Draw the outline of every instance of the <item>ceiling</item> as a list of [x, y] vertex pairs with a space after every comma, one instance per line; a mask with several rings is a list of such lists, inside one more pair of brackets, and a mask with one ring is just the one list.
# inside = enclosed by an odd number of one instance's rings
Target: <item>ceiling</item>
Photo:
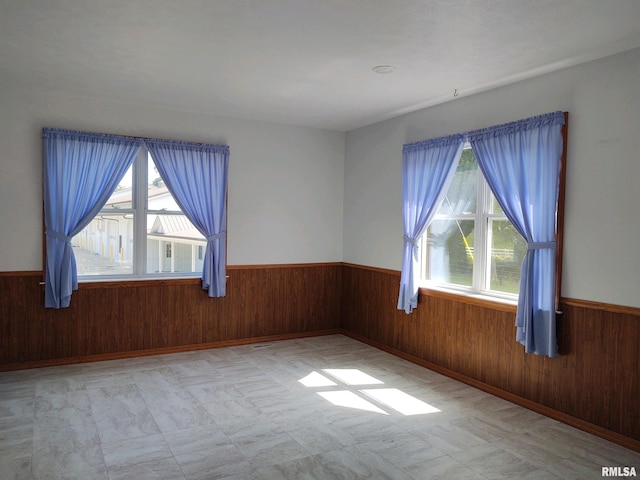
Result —
[[[0, 0], [0, 80], [32, 89], [44, 89], [141, 104], [151, 104], [213, 114], [346, 131], [415, 110], [640, 46], [640, 0]], [[390, 74], [375, 74], [371, 67], [389, 64], [396, 69]]]

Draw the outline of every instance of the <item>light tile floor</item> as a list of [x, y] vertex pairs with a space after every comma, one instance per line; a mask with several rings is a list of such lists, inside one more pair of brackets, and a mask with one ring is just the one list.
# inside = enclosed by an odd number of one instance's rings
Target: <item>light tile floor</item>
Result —
[[0, 374], [0, 479], [202, 480], [217, 479], [391, 479], [395, 480], [452, 479], [602, 479], [602, 466], [633, 466], [640, 476], [640, 454], [555, 421], [341, 335], [335, 335], [193, 352], [5, 373]]

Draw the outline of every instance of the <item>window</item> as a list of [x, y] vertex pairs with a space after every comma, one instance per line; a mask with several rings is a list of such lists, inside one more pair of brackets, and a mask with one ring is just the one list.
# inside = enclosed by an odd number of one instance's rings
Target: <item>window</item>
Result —
[[203, 251], [207, 241], [182, 212], [160, 176], [151, 156], [145, 148], [141, 148], [138, 155], [110, 198], [95, 218], [72, 240], [79, 278], [84, 279], [127, 277], [137, 278], [159, 276], [189, 276], [203, 271]]
[[[45, 128], [43, 132], [43, 203], [45, 246], [45, 308], [65, 308], [69, 306], [72, 292], [78, 289], [78, 264], [82, 265], [81, 278], [157, 278], [168, 275], [190, 276], [201, 269], [202, 286], [210, 297], [223, 297], [226, 293], [226, 204], [229, 156], [228, 146]], [[206, 237], [206, 248], [203, 260], [196, 258], [197, 247], [204, 245]], [[184, 220], [184, 212], [196, 223], [199, 235], [194, 226]], [[83, 254], [78, 262], [72, 248]], [[170, 182], [165, 191], [163, 180]], [[178, 203], [186, 209], [182, 213]]]
[[473, 150], [467, 145], [463, 151], [451, 185], [433, 221], [421, 239], [421, 272], [426, 284], [446, 287], [468, 292], [486, 294], [515, 300], [518, 293], [522, 262], [528, 245], [507, 218], [492, 193], [479, 168]]

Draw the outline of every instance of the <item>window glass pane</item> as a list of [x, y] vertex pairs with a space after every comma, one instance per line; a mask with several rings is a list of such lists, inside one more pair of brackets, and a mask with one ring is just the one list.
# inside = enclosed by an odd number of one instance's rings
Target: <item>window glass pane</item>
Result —
[[[78, 275], [119, 275], [132, 274], [133, 244], [132, 186], [132, 167], [130, 167], [99, 214], [77, 235], [72, 240]], [[113, 212], [114, 209], [122, 212]]]
[[504, 212], [497, 200], [493, 194], [491, 194], [491, 201], [492, 205], [490, 214], [491, 213], [497, 214], [501, 214], [504, 215]]
[[148, 208], [150, 212], [156, 211], [177, 212], [177, 214], [164, 215], [151, 213], [147, 214], [147, 273], [183, 273], [202, 272], [203, 260], [202, 252], [206, 246], [205, 238], [195, 227], [182, 212], [160, 175], [149, 153], [148, 160], [148, 181], [147, 185], [148, 199]]
[[434, 281], [467, 286], [472, 286], [474, 251], [474, 220], [434, 220], [427, 231], [426, 278]]
[[132, 248], [133, 244], [132, 229], [132, 219], [130, 215], [118, 214], [98, 214], [89, 225], [73, 238], [72, 244], [76, 261], [78, 275], [119, 275], [132, 273]]
[[174, 215], [166, 215], [148, 214], [147, 219], [147, 225], [151, 225], [147, 234], [147, 273], [181, 273], [202, 272], [203, 256], [199, 254], [206, 248], [206, 240], [184, 214]]
[[477, 191], [478, 167], [475, 157], [471, 149], [464, 149], [451, 185], [438, 211], [438, 215], [444, 215], [448, 216], [452, 215], [469, 214], [475, 213], [477, 201]]
[[518, 294], [522, 262], [527, 249], [527, 246], [525, 241], [508, 220], [498, 220], [494, 219], [489, 221], [489, 226], [491, 239], [490, 278], [490, 290], [508, 293]]
[[130, 166], [124, 176], [120, 181], [114, 192], [109, 199], [103, 208], [103, 210], [108, 209], [120, 209], [131, 210], [132, 206], [132, 176], [133, 166]]
[[[147, 183], [148, 205], [148, 210], [153, 211], [164, 210], [174, 212], [180, 212], [181, 210], [161, 177], [156, 167], [150, 154], [149, 153], [147, 162], [148, 168]], [[151, 228], [150, 224], [147, 228]]]

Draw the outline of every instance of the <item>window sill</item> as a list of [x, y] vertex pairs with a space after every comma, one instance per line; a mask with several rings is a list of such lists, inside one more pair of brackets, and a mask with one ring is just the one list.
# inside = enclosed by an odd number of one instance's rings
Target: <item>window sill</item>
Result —
[[166, 277], [127, 278], [123, 277], [119, 278], [85, 278], [79, 279], [78, 283], [79, 289], [117, 288], [128, 287], [154, 286], [175, 285], [199, 285], [201, 282], [201, 276], [177, 277], [166, 276]]
[[462, 291], [439, 286], [424, 285], [419, 288], [420, 294], [427, 296], [438, 298], [442, 298], [459, 302], [511, 313], [515, 313], [517, 309], [517, 300], [514, 300], [475, 293]]

